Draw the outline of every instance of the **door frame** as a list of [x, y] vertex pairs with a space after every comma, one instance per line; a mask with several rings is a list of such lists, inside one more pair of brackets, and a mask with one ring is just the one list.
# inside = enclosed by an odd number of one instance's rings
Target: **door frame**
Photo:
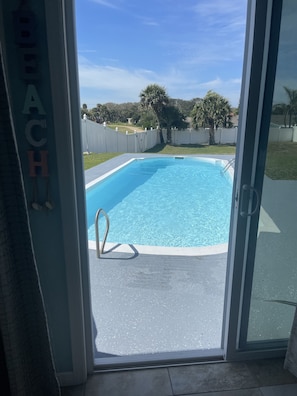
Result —
[[[285, 346], [281, 345], [260, 343], [247, 345], [246, 341], [249, 309], [251, 294], [261, 195], [264, 173], [266, 154], [274, 87], [282, 6], [282, 1], [274, 0], [249, 0], [248, 5], [246, 38], [239, 121], [239, 139], [237, 144], [233, 199], [228, 259], [228, 269], [226, 287], [224, 326], [224, 333], [223, 340], [226, 360], [236, 360], [282, 356], [285, 352]], [[255, 211], [254, 215], [241, 216], [242, 210], [246, 213]], [[242, 189], [244, 185], [248, 185], [248, 193]], [[252, 192], [255, 188], [258, 193], [258, 198]], [[273, 347], [267, 350], [268, 346]], [[257, 208], [257, 199], [259, 204]]]

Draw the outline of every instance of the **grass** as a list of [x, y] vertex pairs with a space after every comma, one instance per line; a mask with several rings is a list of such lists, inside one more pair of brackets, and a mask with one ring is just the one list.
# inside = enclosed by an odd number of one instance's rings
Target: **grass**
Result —
[[292, 142], [280, 143], [270, 143], [268, 146], [267, 156], [266, 161], [265, 174], [269, 177], [274, 180], [297, 180], [297, 143]]
[[[280, 143], [270, 143], [268, 147], [265, 172], [267, 176], [274, 180], [297, 180], [297, 143], [292, 142]], [[174, 155], [208, 154], [235, 154], [236, 147], [233, 145], [216, 145], [212, 146], [190, 145], [174, 146], [166, 144], [160, 144], [145, 152], [147, 153], [154, 153]], [[122, 154], [123, 153], [101, 153], [97, 154], [84, 154], [84, 168], [85, 170], [104, 162], [112, 158]]]
[[[160, 144], [145, 152], [148, 153], [155, 153], [164, 154], [179, 155], [202, 154], [235, 154], [235, 146], [224, 145], [220, 146], [219, 145], [213, 146], [189, 145], [177, 146], [173, 146], [166, 144]], [[97, 154], [93, 153], [91, 154], [84, 154], [84, 169], [86, 170], [97, 165], [102, 163], [112, 158], [122, 154], [123, 153], [99, 153]]]
[[112, 158], [122, 154], [123, 153], [101, 153], [95, 154], [97, 153], [93, 153], [89, 154], [85, 154], [83, 155], [84, 165], [84, 170], [85, 170], [89, 169], [106, 161]]
[[135, 131], [139, 132], [143, 132], [143, 129], [135, 126], [135, 125], [124, 123], [119, 123], [115, 124], [107, 124], [107, 128], [108, 127], [112, 129], [116, 130], [116, 128], [118, 128], [118, 132], [125, 133], [126, 133], [127, 130], [129, 133], [133, 133]]
[[235, 154], [236, 149], [235, 145], [215, 145], [211, 146], [207, 145], [187, 145], [175, 146], [167, 144], [160, 144], [146, 151], [146, 153], [156, 153], [163, 154], [180, 155], [203, 154]]

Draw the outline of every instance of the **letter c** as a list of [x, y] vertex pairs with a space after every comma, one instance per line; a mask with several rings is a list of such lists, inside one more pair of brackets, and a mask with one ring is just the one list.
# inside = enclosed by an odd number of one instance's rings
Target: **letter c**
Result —
[[26, 124], [25, 133], [27, 139], [30, 144], [35, 147], [40, 147], [44, 145], [47, 141], [47, 138], [41, 138], [40, 140], [36, 140], [32, 135], [32, 128], [35, 126], [40, 126], [40, 127], [45, 129], [46, 127], [46, 121], [45, 119], [39, 120], [33, 120], [35, 119], [31, 120]]

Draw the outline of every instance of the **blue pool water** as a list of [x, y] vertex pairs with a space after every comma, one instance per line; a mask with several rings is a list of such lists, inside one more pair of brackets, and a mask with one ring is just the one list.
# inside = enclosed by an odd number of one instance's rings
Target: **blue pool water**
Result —
[[[135, 160], [108, 177], [86, 190], [88, 230], [89, 240], [95, 240], [95, 232], [94, 221], [96, 212], [99, 208], [103, 208], [110, 218], [110, 230], [108, 235], [107, 242], [126, 244], [135, 244], [157, 246], [188, 247], [198, 247], [216, 245], [228, 242], [232, 187], [232, 180], [228, 172], [222, 174], [222, 161], [209, 159], [164, 157]], [[101, 241], [105, 228], [105, 221], [100, 216], [99, 227]]]

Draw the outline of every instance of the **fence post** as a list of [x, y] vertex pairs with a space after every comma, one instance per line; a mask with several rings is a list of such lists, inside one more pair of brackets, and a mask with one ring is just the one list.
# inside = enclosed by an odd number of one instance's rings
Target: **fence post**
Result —
[[292, 138], [293, 142], [297, 142], [297, 126], [293, 126], [292, 129], [293, 127], [293, 140]]
[[137, 150], [137, 140], [138, 136], [136, 132], [134, 130], [134, 135], [135, 149], [135, 153], [139, 152]]

